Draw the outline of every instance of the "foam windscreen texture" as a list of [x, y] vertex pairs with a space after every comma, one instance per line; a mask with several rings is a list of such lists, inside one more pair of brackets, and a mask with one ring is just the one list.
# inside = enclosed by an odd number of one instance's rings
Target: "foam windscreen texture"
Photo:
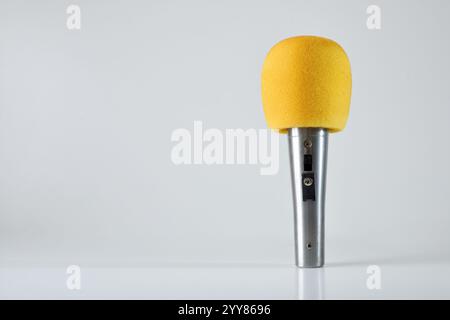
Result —
[[325, 128], [332, 132], [341, 131], [345, 126], [349, 112], [352, 82], [350, 63], [346, 54], [339, 44], [329, 39], [315, 36], [299, 36], [283, 40], [271, 48], [263, 64], [262, 77], [262, 99], [265, 116], [269, 127], [284, 133], [288, 128], [305, 127]]

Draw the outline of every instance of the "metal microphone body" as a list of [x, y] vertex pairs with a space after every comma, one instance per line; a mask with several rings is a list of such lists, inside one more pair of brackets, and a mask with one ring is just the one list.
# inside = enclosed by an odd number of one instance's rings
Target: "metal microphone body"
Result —
[[290, 128], [288, 132], [289, 151], [294, 209], [296, 265], [302, 268], [309, 268], [322, 267], [324, 264], [324, 258], [325, 200], [327, 165], [328, 133], [327, 129], [321, 128]]

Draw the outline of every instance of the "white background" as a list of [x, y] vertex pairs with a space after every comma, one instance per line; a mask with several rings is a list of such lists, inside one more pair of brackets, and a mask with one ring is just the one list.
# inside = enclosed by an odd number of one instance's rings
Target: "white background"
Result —
[[[17, 297], [260, 298], [301, 298], [310, 295], [314, 298], [450, 298], [450, 204], [449, 85], [450, 75], [449, 1], [443, 1], [243, 1], [0, 1], [0, 297]], [[194, 120], [203, 121], [205, 128], [266, 128], [260, 97], [260, 70], [269, 47], [285, 37], [306, 34], [324, 36], [340, 42], [350, 58], [353, 75], [353, 90], [350, 117], [345, 131], [330, 136], [326, 221], [326, 268], [314, 271], [296, 271], [294, 265], [293, 215], [286, 141], [281, 137], [279, 175], [261, 177], [258, 165], [212, 166], [175, 166], [170, 159], [172, 131], [181, 127], [192, 131]], [[76, 293], [65, 288], [67, 265], [80, 265], [83, 271], [83, 289]], [[66, 8], [70, 3], [81, 6], [82, 30], [70, 32], [66, 27]], [[366, 288], [366, 267], [379, 264], [382, 271], [382, 290], [371, 291]], [[371, 3], [381, 6], [382, 30], [368, 30], [366, 9]]]

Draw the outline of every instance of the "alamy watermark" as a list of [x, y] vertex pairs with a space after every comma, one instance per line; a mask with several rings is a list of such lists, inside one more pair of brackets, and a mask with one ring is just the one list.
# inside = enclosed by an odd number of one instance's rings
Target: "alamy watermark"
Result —
[[80, 30], [81, 28], [81, 8], [77, 5], [69, 5], [66, 10], [66, 12], [68, 15], [66, 23], [66, 26], [68, 30]]
[[260, 165], [260, 175], [274, 175], [278, 173], [279, 169], [279, 134], [267, 129], [226, 129], [222, 130], [215, 128], [211, 128], [205, 129], [202, 121], [194, 121], [193, 129], [179, 128], [174, 130], [171, 135], [171, 141], [175, 143], [172, 148], [171, 153], [171, 159], [174, 164], [179, 165], [242, 165], [246, 164], [253, 165]]
[[367, 267], [366, 273], [369, 275], [366, 281], [366, 285], [369, 290], [380, 290], [381, 288], [381, 268], [377, 265], [371, 265]]
[[366, 25], [369, 30], [380, 30], [381, 28], [381, 9], [379, 6], [375, 5], [371, 5], [367, 7], [366, 12], [369, 16], [367, 18]]
[[67, 267], [66, 272], [68, 275], [66, 282], [67, 289], [72, 290], [81, 290], [81, 268], [77, 265], [71, 265]]

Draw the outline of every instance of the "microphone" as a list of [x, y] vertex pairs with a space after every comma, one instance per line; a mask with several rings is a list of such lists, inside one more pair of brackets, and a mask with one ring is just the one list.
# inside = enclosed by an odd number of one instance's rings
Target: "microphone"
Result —
[[350, 63], [344, 50], [335, 41], [315, 36], [298, 36], [283, 40], [271, 48], [263, 64], [262, 77], [262, 102], [266, 120], [269, 127], [288, 135], [289, 152], [294, 210], [296, 266], [306, 268], [322, 267], [324, 263], [324, 223], [328, 138], [329, 134], [343, 130], [348, 118], [352, 84]]

